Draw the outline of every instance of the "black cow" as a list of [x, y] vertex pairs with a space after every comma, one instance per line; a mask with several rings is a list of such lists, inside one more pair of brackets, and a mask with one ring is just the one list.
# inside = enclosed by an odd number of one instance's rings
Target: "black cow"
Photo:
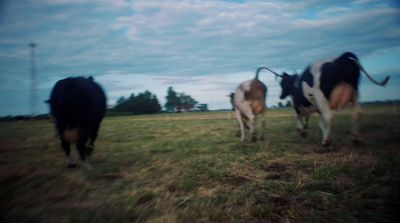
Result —
[[53, 88], [48, 102], [50, 106], [50, 112], [52, 117], [55, 122], [55, 126], [58, 134], [61, 140], [61, 145], [68, 159], [68, 167], [74, 167], [75, 165], [70, 156], [70, 144], [75, 143], [81, 159], [84, 165], [87, 169], [91, 169], [87, 156], [90, 156], [94, 148], [94, 143], [97, 137], [99, 126], [105, 114], [106, 108], [106, 99], [103, 89], [96, 83], [95, 83], [92, 77], [87, 78], [81, 77], [70, 77], [58, 81]]
[[281, 100], [288, 96], [292, 96], [293, 105], [297, 115], [297, 128], [302, 136], [306, 136], [306, 130], [308, 126], [309, 115], [315, 111], [319, 112], [321, 118], [320, 125], [323, 137], [322, 142], [322, 146], [328, 146], [330, 143], [331, 120], [333, 115], [332, 109], [337, 110], [341, 109], [351, 102], [353, 108], [352, 117], [352, 127], [351, 132], [354, 142], [359, 142], [360, 138], [358, 126], [359, 117], [361, 110], [357, 100], [358, 98], [358, 87], [361, 70], [368, 78], [368, 79], [377, 85], [385, 86], [390, 78], [386, 77], [382, 82], [375, 81], [365, 70], [361, 65], [356, 55], [350, 52], [346, 52], [338, 57], [330, 60], [316, 62], [307, 67], [301, 75], [289, 75], [285, 73], [282, 75], [272, 72], [277, 76], [282, 78], [280, 85], [282, 89]]

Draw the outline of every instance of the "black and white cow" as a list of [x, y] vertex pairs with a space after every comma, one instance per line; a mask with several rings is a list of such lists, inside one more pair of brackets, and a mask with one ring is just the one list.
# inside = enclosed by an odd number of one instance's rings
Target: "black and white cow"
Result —
[[97, 137], [99, 126], [105, 114], [106, 108], [106, 99], [103, 89], [96, 83], [95, 83], [92, 77], [87, 78], [81, 77], [70, 77], [59, 81], [58, 81], [53, 88], [48, 102], [50, 106], [50, 111], [52, 119], [54, 120], [57, 133], [61, 141], [61, 145], [68, 159], [68, 166], [73, 167], [77, 165], [72, 160], [70, 154], [70, 144], [75, 143], [81, 159], [86, 169], [90, 170], [91, 167], [87, 156], [90, 156], [94, 148], [94, 143]]
[[361, 70], [368, 78], [368, 79], [377, 85], [385, 86], [390, 78], [386, 77], [382, 82], [375, 81], [365, 70], [361, 65], [356, 55], [350, 52], [346, 52], [338, 57], [333, 59], [315, 62], [306, 68], [301, 75], [288, 75], [286, 72], [281, 75], [273, 72], [275, 75], [282, 78], [281, 83], [282, 92], [280, 98], [283, 99], [288, 96], [292, 96], [293, 105], [297, 115], [297, 128], [302, 136], [306, 136], [306, 130], [308, 127], [308, 120], [311, 113], [315, 111], [320, 113], [320, 127], [322, 131], [322, 145], [327, 147], [330, 143], [331, 121], [333, 114], [332, 110], [337, 110], [341, 109], [351, 102], [352, 106], [352, 125], [351, 132], [354, 142], [359, 142], [360, 138], [359, 131], [359, 118], [361, 110], [357, 100], [358, 98], [358, 87]]

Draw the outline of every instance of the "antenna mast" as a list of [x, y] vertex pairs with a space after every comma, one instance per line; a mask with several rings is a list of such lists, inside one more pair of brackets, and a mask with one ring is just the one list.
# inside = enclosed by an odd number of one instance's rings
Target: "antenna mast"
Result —
[[30, 44], [29, 42], [30, 52], [31, 71], [30, 99], [30, 115], [33, 116], [34, 116], [36, 112], [36, 107], [35, 109], [37, 102], [36, 94], [37, 88], [37, 80], [35, 64], [35, 48], [37, 45], [36, 43], [32, 42]]

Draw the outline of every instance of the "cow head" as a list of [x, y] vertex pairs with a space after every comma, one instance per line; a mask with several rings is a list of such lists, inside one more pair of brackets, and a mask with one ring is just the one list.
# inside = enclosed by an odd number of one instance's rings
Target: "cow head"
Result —
[[232, 111], [236, 110], [235, 109], [234, 103], [234, 99], [235, 93], [229, 93], [231, 94], [227, 95], [230, 99], [230, 102], [232, 106]]
[[294, 92], [294, 88], [295, 88], [294, 84], [295, 80], [297, 77], [297, 75], [288, 75], [285, 71], [282, 76], [281, 75], [282, 79], [280, 83], [282, 89], [282, 93], [281, 94], [280, 99], [283, 99], [290, 95], [292, 95]]

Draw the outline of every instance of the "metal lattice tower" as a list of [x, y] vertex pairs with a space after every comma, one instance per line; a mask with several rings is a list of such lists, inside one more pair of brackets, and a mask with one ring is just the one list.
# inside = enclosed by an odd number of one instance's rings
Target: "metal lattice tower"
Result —
[[37, 84], [37, 80], [35, 62], [35, 48], [37, 45], [37, 44], [33, 42], [29, 44], [30, 50], [31, 73], [30, 94], [30, 115], [33, 116], [35, 115], [36, 111], [37, 97], [36, 99]]

